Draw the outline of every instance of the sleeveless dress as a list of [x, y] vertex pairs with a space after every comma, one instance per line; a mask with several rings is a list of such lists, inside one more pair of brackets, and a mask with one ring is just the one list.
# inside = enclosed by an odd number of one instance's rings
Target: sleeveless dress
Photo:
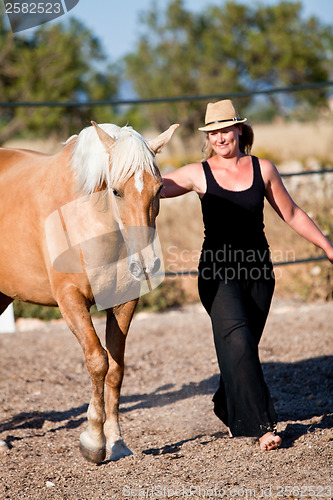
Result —
[[277, 419], [269, 391], [265, 382], [258, 354], [258, 345], [262, 334], [269, 310], [275, 283], [269, 248], [264, 231], [263, 215], [265, 188], [258, 159], [252, 156], [253, 182], [249, 188], [241, 191], [229, 191], [217, 183], [207, 161], [203, 163], [207, 187], [206, 192], [201, 199], [202, 212], [205, 232], [200, 261], [198, 285], [200, 298], [211, 319], [218, 361], [221, 374], [219, 387], [213, 399], [215, 413], [230, 429], [233, 436], [253, 436], [260, 437], [267, 432], [275, 430]]
[[248, 278], [257, 279], [266, 276], [272, 275], [272, 265], [270, 259], [269, 247], [264, 233], [263, 210], [264, 206], [265, 186], [261, 174], [259, 162], [256, 157], [252, 157], [253, 167], [253, 181], [250, 188], [240, 191], [232, 191], [224, 189], [217, 183], [207, 162], [203, 163], [207, 186], [207, 190], [201, 200], [203, 218], [205, 233], [199, 268], [204, 277], [220, 279]]

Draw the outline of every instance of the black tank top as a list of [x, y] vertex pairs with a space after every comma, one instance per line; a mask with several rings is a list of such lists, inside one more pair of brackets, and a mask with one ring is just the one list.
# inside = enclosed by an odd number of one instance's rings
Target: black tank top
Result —
[[249, 188], [241, 191], [233, 191], [225, 189], [217, 183], [207, 161], [202, 163], [206, 179], [207, 190], [201, 200], [204, 228], [204, 240], [199, 268], [202, 272], [203, 267], [211, 266], [211, 270], [219, 270], [221, 278], [226, 269], [239, 270], [244, 268], [248, 271], [255, 268], [262, 270], [264, 266], [271, 265], [269, 247], [265, 236], [263, 215], [265, 191], [265, 186], [262, 177], [258, 157], [252, 156], [253, 174], [253, 182]]

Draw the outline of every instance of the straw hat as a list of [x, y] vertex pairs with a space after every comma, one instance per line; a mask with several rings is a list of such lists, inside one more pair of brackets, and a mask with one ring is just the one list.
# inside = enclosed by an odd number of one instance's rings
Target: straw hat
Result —
[[241, 119], [238, 113], [231, 100], [226, 100], [222, 100], [215, 103], [208, 103], [205, 118], [205, 126], [198, 129], [201, 131], [205, 131], [207, 132], [217, 130], [231, 126], [240, 123], [244, 123], [248, 118]]

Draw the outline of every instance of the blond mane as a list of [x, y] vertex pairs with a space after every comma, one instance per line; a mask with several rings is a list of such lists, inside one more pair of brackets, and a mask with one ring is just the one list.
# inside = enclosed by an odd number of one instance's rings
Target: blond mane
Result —
[[[79, 190], [87, 194], [91, 194], [102, 187], [105, 183], [108, 189], [114, 188], [120, 183], [125, 182], [134, 174], [139, 171], [147, 171], [155, 178], [159, 177], [159, 172], [155, 157], [144, 138], [131, 127], [119, 127], [113, 124], [101, 124], [100, 127], [116, 141], [111, 149], [110, 153], [108, 153], [98, 136], [93, 126], [83, 129], [77, 137], [73, 150], [71, 165], [76, 175]], [[73, 140], [72, 136], [67, 142]]]

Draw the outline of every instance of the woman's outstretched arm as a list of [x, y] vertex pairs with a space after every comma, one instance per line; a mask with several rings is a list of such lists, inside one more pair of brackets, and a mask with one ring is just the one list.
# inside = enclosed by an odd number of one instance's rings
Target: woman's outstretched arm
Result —
[[278, 215], [293, 229], [301, 236], [322, 249], [326, 253], [329, 260], [333, 263], [333, 246], [316, 225], [312, 219], [299, 207], [295, 203], [287, 191], [275, 166], [269, 160], [260, 160], [260, 164], [264, 181], [266, 186], [266, 198]]
[[182, 195], [191, 191], [195, 191], [201, 194], [204, 176], [202, 170], [201, 162], [186, 165], [167, 174], [163, 175], [163, 187], [161, 193], [161, 198], [168, 198]]

